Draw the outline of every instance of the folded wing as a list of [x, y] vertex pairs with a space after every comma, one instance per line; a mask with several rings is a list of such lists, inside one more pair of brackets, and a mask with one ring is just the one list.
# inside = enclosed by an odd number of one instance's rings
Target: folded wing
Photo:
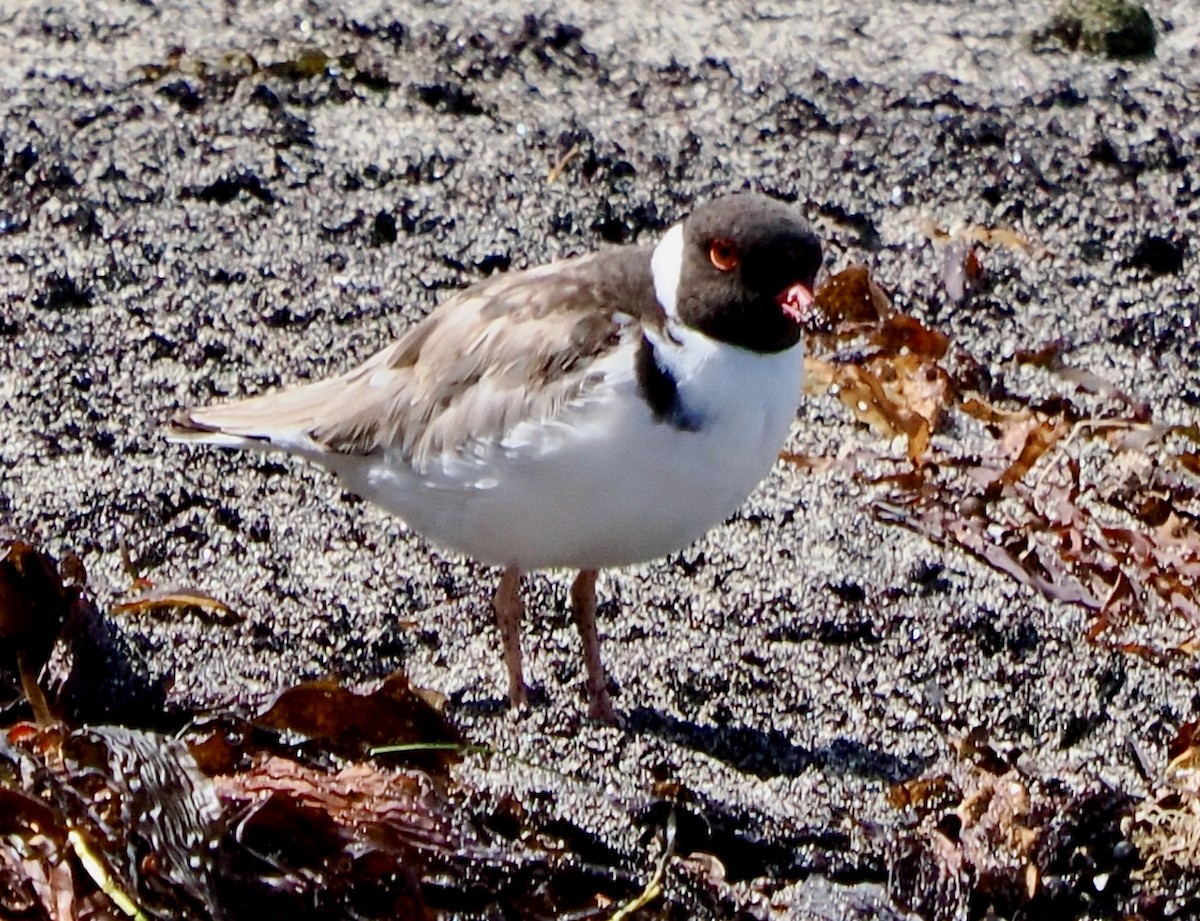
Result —
[[652, 292], [649, 249], [622, 249], [495, 277], [456, 296], [367, 362], [339, 377], [234, 403], [183, 411], [173, 418], [168, 434], [173, 439], [243, 448], [280, 449], [312, 457], [394, 451], [419, 470], [443, 452], [467, 454], [480, 444], [501, 440], [521, 421], [553, 419], [565, 406], [604, 384], [592, 361], [640, 334], [642, 324], [660, 325], [664, 318]]

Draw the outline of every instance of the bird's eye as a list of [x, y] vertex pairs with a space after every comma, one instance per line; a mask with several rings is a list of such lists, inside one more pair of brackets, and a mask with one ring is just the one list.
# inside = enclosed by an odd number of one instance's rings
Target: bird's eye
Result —
[[739, 255], [732, 241], [719, 237], [710, 244], [709, 253], [710, 259], [715, 268], [722, 272], [729, 272], [736, 268], [739, 262]]

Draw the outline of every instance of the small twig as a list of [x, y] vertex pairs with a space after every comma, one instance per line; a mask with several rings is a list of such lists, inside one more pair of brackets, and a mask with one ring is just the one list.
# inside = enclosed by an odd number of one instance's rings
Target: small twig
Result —
[[464, 754], [484, 754], [488, 755], [496, 753], [490, 746], [478, 744], [439, 743], [406, 743], [380, 746], [369, 749], [369, 754], [375, 756], [386, 754], [403, 754], [448, 751]]
[[[1118, 419], [1101, 419], [1093, 418], [1080, 420], [1073, 424], [1067, 436], [1054, 446], [1054, 451], [1065, 451], [1076, 439], [1080, 432], [1085, 430], [1150, 429], [1155, 427], [1153, 423], [1142, 423]], [[1058, 465], [1051, 462], [1045, 465], [1041, 474], [1033, 485], [1032, 490], [1036, 493], [1040, 488], [1051, 470]]]
[[18, 651], [16, 656], [18, 673], [22, 689], [33, 713], [35, 723], [40, 728], [44, 728], [55, 722], [49, 703], [37, 680], [37, 676], [28, 668], [23, 652]]
[[117, 885], [112, 878], [100, 857], [92, 849], [79, 829], [69, 829], [68, 834], [68, 841], [84, 869], [100, 889], [124, 913], [137, 921], [149, 921], [136, 902]]
[[547, 177], [547, 182], [552, 184], [561, 176], [565, 169], [569, 164], [581, 151], [580, 145], [576, 143], [551, 167]]
[[136, 583], [138, 580], [138, 572], [133, 562], [129, 547], [123, 535], [118, 540], [119, 551], [122, 567], [126, 574], [132, 582]]
[[664, 846], [654, 873], [639, 896], [612, 915], [610, 921], [625, 921], [636, 911], [644, 907], [662, 895], [663, 889], [662, 884], [667, 863], [674, 853], [676, 826], [676, 812], [673, 806], [666, 822]]

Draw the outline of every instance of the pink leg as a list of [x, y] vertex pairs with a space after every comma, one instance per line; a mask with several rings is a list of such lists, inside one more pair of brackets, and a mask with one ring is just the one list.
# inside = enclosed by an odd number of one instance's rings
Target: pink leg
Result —
[[525, 608], [520, 596], [520, 569], [508, 566], [503, 573], [493, 599], [493, 604], [501, 637], [504, 657], [508, 678], [510, 706], [516, 711], [527, 704], [528, 690], [523, 678], [522, 659], [519, 630], [520, 624]]
[[596, 604], [595, 585], [598, 572], [592, 568], [580, 571], [572, 586], [571, 593], [573, 618], [582, 640], [589, 700], [588, 717], [607, 722], [616, 722], [616, 716], [607, 689], [607, 680], [600, 654], [598, 634], [595, 619]]

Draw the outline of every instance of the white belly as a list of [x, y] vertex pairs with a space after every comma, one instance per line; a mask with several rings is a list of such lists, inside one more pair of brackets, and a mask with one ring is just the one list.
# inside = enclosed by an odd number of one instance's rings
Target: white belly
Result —
[[800, 346], [774, 355], [757, 354], [703, 338], [703, 343], [687, 342], [674, 370], [683, 404], [702, 419], [699, 431], [687, 432], [656, 420], [637, 392], [630, 347], [606, 358], [609, 385], [587, 402], [569, 408], [549, 425], [522, 424], [502, 443], [486, 446], [468, 460], [453, 459], [432, 471], [416, 472], [398, 458], [378, 457], [369, 467], [338, 467], [349, 488], [398, 515], [429, 540], [487, 563], [531, 569], [560, 567], [601, 568], [641, 562], [679, 550], [731, 515], [771, 468], [786, 437], [800, 396], [803, 361]]

